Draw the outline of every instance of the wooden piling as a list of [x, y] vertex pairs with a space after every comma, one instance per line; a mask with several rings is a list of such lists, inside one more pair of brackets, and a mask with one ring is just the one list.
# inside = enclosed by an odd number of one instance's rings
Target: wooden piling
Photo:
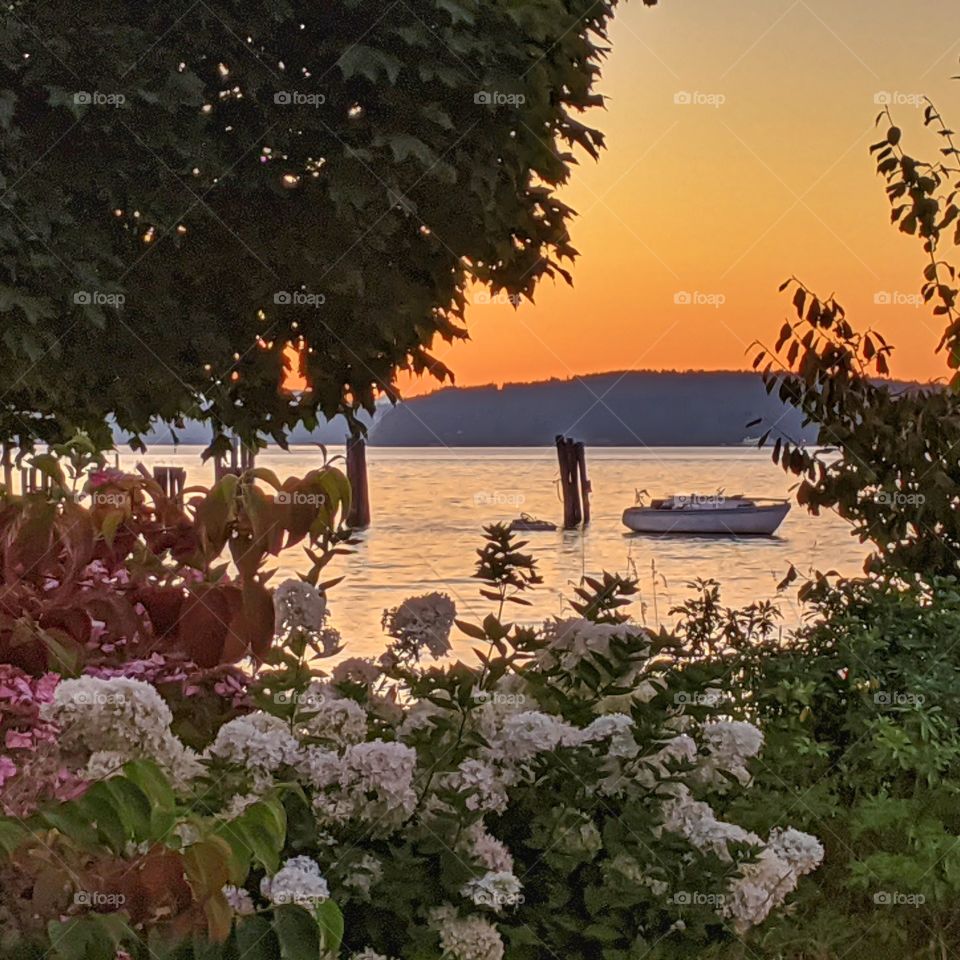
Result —
[[371, 515], [366, 460], [365, 456], [366, 444], [364, 437], [346, 437], [346, 459], [347, 477], [351, 487], [351, 507], [346, 522], [350, 528], [364, 528], [370, 525]]
[[583, 442], [577, 442], [574, 446], [575, 456], [578, 468], [581, 492], [582, 506], [582, 522], [584, 526], [588, 525], [590, 521], [590, 494], [592, 491], [592, 487], [587, 475], [585, 459], [585, 446]]
[[181, 506], [183, 505], [183, 494], [186, 477], [186, 472], [185, 468], [158, 466], [153, 469], [153, 478], [163, 490], [166, 496]]
[[555, 440], [557, 447], [561, 486], [564, 508], [564, 529], [572, 529], [578, 527], [582, 521], [582, 513], [578, 487], [579, 475], [573, 440], [557, 434]]
[[215, 481], [219, 482], [223, 477], [229, 474], [238, 476], [254, 468], [256, 453], [254, 449], [232, 438], [228, 460], [219, 454], [215, 459]]

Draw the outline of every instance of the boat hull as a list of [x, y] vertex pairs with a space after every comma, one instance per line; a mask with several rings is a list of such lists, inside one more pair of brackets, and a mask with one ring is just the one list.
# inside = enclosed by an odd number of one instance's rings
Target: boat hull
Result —
[[789, 511], [790, 503], [779, 503], [748, 508], [735, 507], [705, 510], [676, 510], [641, 507], [628, 508], [623, 515], [623, 523], [634, 532], [656, 534], [729, 535], [745, 535], [770, 536], [775, 532]]

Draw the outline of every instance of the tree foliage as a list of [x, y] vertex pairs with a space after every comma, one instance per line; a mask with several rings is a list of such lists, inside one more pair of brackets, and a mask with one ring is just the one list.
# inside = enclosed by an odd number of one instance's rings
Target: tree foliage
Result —
[[[596, 88], [606, 29], [617, 0], [545, 0], [487, 4], [474, 0], [423, 0], [392, 6], [354, 0], [325, 4], [280, 0], [253, 7], [239, 0], [182, 11], [160, 5], [93, 2], [80, 17], [66, 17], [54, 6], [15, 1], [0, 14], [0, 199], [6, 212], [0, 229], [0, 365], [5, 381], [0, 437], [21, 442], [62, 438], [80, 427], [107, 446], [110, 417], [137, 439], [153, 423], [198, 416], [251, 442], [271, 438], [280, 443], [293, 425], [372, 408], [381, 392], [395, 399], [397, 370], [451, 376], [429, 350], [437, 337], [462, 340], [470, 282], [531, 299], [540, 278], [570, 278], [572, 211], [555, 193], [570, 175], [576, 147], [596, 158], [604, 137], [575, 116], [604, 102]], [[301, 345], [311, 390], [293, 397], [278, 391], [289, 341]]]

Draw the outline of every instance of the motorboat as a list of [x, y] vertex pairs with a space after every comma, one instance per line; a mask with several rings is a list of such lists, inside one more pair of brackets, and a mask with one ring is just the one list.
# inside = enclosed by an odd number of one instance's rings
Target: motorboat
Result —
[[644, 502], [643, 493], [638, 493], [636, 505], [624, 511], [623, 523], [634, 532], [652, 534], [735, 535], [770, 536], [775, 532], [790, 510], [790, 504], [787, 500], [718, 494], [708, 495], [678, 495]]

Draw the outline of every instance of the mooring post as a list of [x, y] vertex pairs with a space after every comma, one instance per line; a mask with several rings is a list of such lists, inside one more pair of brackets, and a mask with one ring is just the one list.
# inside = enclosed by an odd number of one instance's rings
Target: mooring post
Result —
[[11, 448], [9, 444], [4, 444], [2, 450], [3, 482], [8, 495], [13, 495], [13, 484], [14, 480], [13, 465], [11, 457]]
[[588, 525], [590, 521], [590, 501], [589, 497], [592, 490], [590, 482], [587, 475], [585, 459], [585, 444], [582, 442], [577, 442], [574, 447], [579, 473], [582, 503], [582, 521], [584, 526]]
[[580, 525], [582, 517], [578, 487], [578, 471], [574, 443], [571, 439], [559, 435], [555, 438], [557, 447], [564, 507], [564, 529], [571, 529]]
[[186, 472], [185, 468], [158, 466], [153, 469], [153, 477], [162, 489], [167, 497], [175, 501], [178, 505], [183, 506], [183, 491], [185, 486]]
[[370, 525], [371, 517], [366, 460], [365, 455], [366, 443], [363, 437], [348, 436], [346, 442], [346, 458], [347, 476], [351, 489], [351, 507], [346, 522], [350, 528], [364, 528]]

